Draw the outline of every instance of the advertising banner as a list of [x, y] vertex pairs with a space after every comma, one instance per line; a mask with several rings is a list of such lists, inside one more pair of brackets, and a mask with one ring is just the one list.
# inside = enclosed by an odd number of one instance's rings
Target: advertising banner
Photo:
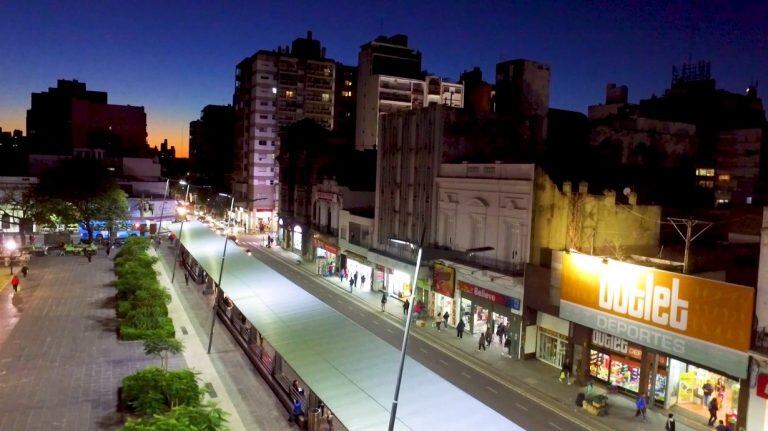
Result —
[[434, 291], [443, 295], [452, 298], [454, 297], [455, 289], [455, 269], [451, 267], [439, 263], [435, 263], [433, 269], [433, 275]]
[[746, 352], [749, 348], [754, 299], [754, 288], [705, 279], [576, 253], [568, 253], [563, 256], [563, 266], [560, 317], [609, 334], [723, 371], [738, 377], [745, 377], [748, 360]]
[[458, 281], [458, 286], [461, 291], [483, 298], [495, 303], [502, 305], [520, 314], [521, 303], [519, 299], [500, 294], [463, 281]]

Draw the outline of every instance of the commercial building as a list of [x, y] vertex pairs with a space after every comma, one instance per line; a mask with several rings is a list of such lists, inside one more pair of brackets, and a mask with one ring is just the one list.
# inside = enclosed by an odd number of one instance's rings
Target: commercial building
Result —
[[309, 31], [307, 37], [295, 39], [290, 47], [281, 47], [273, 51], [260, 51], [238, 63], [236, 71], [236, 86], [233, 99], [235, 112], [235, 164], [233, 172], [233, 189], [237, 205], [246, 209], [250, 227], [266, 224], [276, 228], [275, 211], [277, 210], [279, 173], [274, 159], [280, 145], [279, 131], [288, 125], [307, 117], [328, 130], [333, 129], [336, 62], [325, 57], [325, 50]]
[[234, 147], [235, 111], [231, 105], [206, 105], [201, 112], [200, 119], [190, 122], [189, 129], [189, 156], [191, 167], [191, 176], [197, 184], [210, 185], [222, 193], [230, 190], [230, 180], [234, 163]]
[[70, 155], [75, 151], [82, 149], [90, 150], [97, 149], [104, 150], [109, 156], [146, 156], [149, 152], [146, 129], [146, 114], [143, 107], [108, 104], [107, 92], [86, 90], [86, 84], [78, 81], [58, 80], [57, 87], [49, 88], [47, 92], [32, 93], [31, 106], [27, 113], [27, 133], [32, 153]]
[[358, 58], [357, 105], [355, 136], [355, 145], [358, 150], [377, 149], [379, 137], [379, 122], [382, 114], [425, 107], [434, 102], [453, 107], [463, 107], [464, 103], [463, 85], [446, 82], [441, 78], [433, 76], [425, 77], [421, 70], [421, 53], [408, 46], [408, 36], [400, 34], [389, 37], [381, 36], [362, 46]]

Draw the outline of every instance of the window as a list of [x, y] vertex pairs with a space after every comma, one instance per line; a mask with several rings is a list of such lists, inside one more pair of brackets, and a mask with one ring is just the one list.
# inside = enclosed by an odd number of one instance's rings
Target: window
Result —
[[714, 168], [697, 168], [696, 170], [696, 174], [697, 176], [708, 177], [713, 177], [715, 176], [715, 172]]
[[323, 93], [321, 97], [322, 101], [324, 102], [328, 102], [330, 99], [330, 95], [327, 93]]
[[752, 203], [752, 198], [751, 196], [747, 196], [746, 199], [746, 204], [751, 205]]
[[285, 93], [285, 97], [288, 98], [293, 98], [295, 94], [294, 91], [290, 90], [286, 90]]
[[266, 128], [262, 127], [261, 127], [257, 130], [260, 132], [266, 132], [267, 130]]
[[268, 102], [266, 101], [261, 101], [260, 104], [262, 106], [268, 106]]
[[270, 79], [270, 77], [266, 75], [261, 75], [260, 78], [265, 80]]
[[344, 85], [348, 87], [351, 86], [352, 86], [352, 82], [349, 80], [345, 80], [344, 83]]
[[259, 116], [261, 120], [262, 119], [268, 119], [269, 117], [270, 116], [266, 115], [263, 114]]
[[698, 186], [703, 188], [712, 189], [714, 186], [714, 182], [710, 180], [702, 180], [698, 181]]
[[272, 87], [272, 93], [275, 94], [277, 93], [277, 89], [276, 87]]
[[728, 174], [719, 174], [718, 177], [718, 181], [725, 182], [730, 181], [730, 175]]
[[258, 143], [260, 145], [265, 146], [267, 145], [267, 141], [265, 140], [259, 140]]
[[342, 91], [342, 96], [345, 97], [351, 97], [352, 95], [352, 91], [348, 91], [344, 90], [346, 91]]

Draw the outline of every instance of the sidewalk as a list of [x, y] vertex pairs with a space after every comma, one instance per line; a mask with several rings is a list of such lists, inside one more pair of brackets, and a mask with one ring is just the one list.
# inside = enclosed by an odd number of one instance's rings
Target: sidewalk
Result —
[[[56, 256], [33, 257], [29, 264], [29, 276], [21, 279], [21, 291], [15, 294], [10, 286], [4, 286], [0, 292], [0, 422], [1, 430], [112, 430], [122, 426], [122, 418], [117, 412], [117, 390], [125, 376], [151, 365], [158, 365], [158, 359], [145, 356], [141, 342], [118, 342], [116, 331], [114, 276], [111, 259], [99, 253], [90, 264], [84, 257]], [[172, 369], [185, 366], [181, 357], [170, 360]], [[9, 271], [0, 275], [3, 284], [10, 278]]]
[[196, 284], [191, 278], [186, 286], [183, 268], [177, 267], [174, 282], [170, 282], [176, 247], [171, 247], [167, 241], [162, 243], [158, 251], [160, 258], [158, 265], [163, 285], [167, 287], [173, 298], [169, 309], [177, 329], [177, 337], [183, 340], [186, 347], [184, 356], [191, 368], [201, 371], [201, 379], [211, 383], [215, 400], [226, 411], [230, 413], [230, 427], [234, 430], [257, 430], [272, 431], [285, 430], [287, 414], [284, 407], [279, 403], [272, 391], [255, 369], [221, 321], [216, 319], [211, 354], [206, 353], [212, 315], [211, 310], [213, 303], [212, 295], [202, 295], [203, 285]]
[[[596, 417], [589, 415], [582, 409], [575, 406], [575, 400], [578, 393], [586, 388], [573, 385], [567, 385], [559, 381], [559, 369], [538, 360], [515, 360], [502, 355], [503, 349], [496, 336], [487, 351], [477, 351], [479, 334], [473, 335], [465, 333], [463, 339], [458, 339], [455, 328], [437, 331], [433, 323], [433, 318], [427, 318], [423, 328], [412, 322], [411, 333], [448, 354], [461, 359], [470, 366], [483, 372], [510, 387], [543, 404], [559, 406], [559, 410], [569, 410], [570, 414], [598, 429], [610, 430], [627, 429], [644, 431], [663, 430], [669, 412], [673, 413], [677, 423], [676, 431], [711, 430], [706, 425], [706, 419], [680, 408], [665, 410], [655, 406], [648, 409], [648, 420], [643, 422], [634, 417], [634, 399], [622, 394], [609, 394], [610, 412], [608, 416]], [[314, 262], [297, 262], [297, 255], [278, 247], [260, 248], [268, 252], [294, 267], [315, 276], [328, 287], [343, 290], [361, 305], [374, 310], [381, 310], [381, 292], [357, 292], [350, 293], [349, 284], [339, 282], [338, 277], [325, 277], [318, 275]], [[385, 307], [386, 314], [392, 322], [402, 328], [404, 318], [402, 302], [390, 297]], [[598, 384], [594, 384], [593, 394], [606, 394], [605, 389]], [[247, 238], [243, 240], [245, 247], [256, 248]]]

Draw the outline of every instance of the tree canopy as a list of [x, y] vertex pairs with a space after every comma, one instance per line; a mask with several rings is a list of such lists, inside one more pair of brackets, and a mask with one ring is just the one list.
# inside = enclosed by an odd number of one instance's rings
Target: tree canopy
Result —
[[39, 205], [38, 219], [56, 219], [63, 223], [79, 223], [88, 231], [89, 239], [93, 239], [94, 222], [99, 221], [105, 222], [109, 231], [113, 232], [117, 224], [127, 219], [129, 208], [127, 196], [120, 188], [110, 172], [97, 160], [70, 159], [44, 173], [35, 191], [35, 198]]

